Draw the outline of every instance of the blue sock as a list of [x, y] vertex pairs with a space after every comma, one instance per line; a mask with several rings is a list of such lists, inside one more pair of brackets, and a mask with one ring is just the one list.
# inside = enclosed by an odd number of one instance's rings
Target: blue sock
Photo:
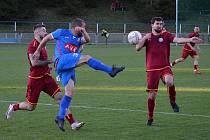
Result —
[[60, 109], [58, 115], [59, 119], [63, 119], [63, 121], [67, 110], [70, 105], [71, 100], [72, 98], [68, 96], [64, 95], [60, 103]]
[[93, 58], [91, 58], [87, 61], [87, 65], [96, 70], [100, 70], [106, 72], [107, 73], [111, 73], [112, 71], [112, 67], [109, 66], [104, 64], [98, 60]]

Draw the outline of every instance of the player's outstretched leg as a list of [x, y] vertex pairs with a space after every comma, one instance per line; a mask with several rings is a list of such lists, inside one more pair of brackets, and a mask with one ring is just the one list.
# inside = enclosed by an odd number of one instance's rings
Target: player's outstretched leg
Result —
[[100, 70], [105, 72], [109, 74], [111, 77], [115, 77], [117, 74], [125, 69], [125, 67], [117, 67], [114, 65], [111, 67], [107, 65], [106, 65], [100, 61], [96, 59], [91, 57], [87, 62], [87, 65], [96, 70]]

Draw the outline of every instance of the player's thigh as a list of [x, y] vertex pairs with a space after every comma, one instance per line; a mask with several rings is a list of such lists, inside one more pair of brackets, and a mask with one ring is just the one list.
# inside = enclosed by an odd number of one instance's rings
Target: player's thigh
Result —
[[71, 54], [66, 54], [60, 57], [57, 64], [56, 69], [58, 71], [63, 71], [71, 69], [75, 67], [76, 67], [76, 65], [80, 59], [81, 55], [78, 53], [69, 53]]
[[43, 91], [49, 95], [50, 96], [54, 98], [54, 96], [60, 92], [61, 92], [59, 85], [58, 85], [54, 79], [50, 76], [46, 76], [44, 77], [45, 79], [45, 84], [43, 88]]
[[160, 71], [149, 71], [151, 72], [147, 72], [147, 92], [153, 91], [156, 92], [158, 91], [158, 87], [159, 81], [161, 75]]
[[189, 56], [190, 52], [190, 51], [183, 49], [182, 54], [182, 56], [181, 56], [184, 60]]
[[30, 79], [29, 78], [27, 87], [26, 98], [27, 102], [31, 104], [32, 105], [36, 105], [38, 101], [40, 94], [43, 88], [44, 82], [40, 79]]
[[199, 57], [198, 53], [196, 51], [192, 51], [190, 55], [192, 58], [198, 59]]
[[91, 57], [90, 55], [81, 55], [81, 56], [77, 64], [77, 66], [79, 66], [87, 62]]

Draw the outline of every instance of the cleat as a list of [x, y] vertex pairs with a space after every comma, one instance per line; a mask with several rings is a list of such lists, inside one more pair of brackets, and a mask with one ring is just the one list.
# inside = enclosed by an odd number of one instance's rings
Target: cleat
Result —
[[152, 126], [153, 120], [154, 119], [148, 119], [146, 125], [148, 126]]
[[6, 113], [5, 112], [5, 117], [7, 120], [11, 118], [13, 113], [14, 113], [14, 109], [12, 104], [10, 104]]
[[61, 131], [65, 131], [64, 126], [64, 119], [60, 119], [59, 120], [58, 115], [55, 120], [55, 122], [58, 126]]
[[175, 103], [171, 103], [171, 106], [174, 112], [179, 112], [179, 106]]
[[122, 67], [116, 67], [114, 64], [112, 67], [112, 72], [108, 74], [112, 77], [115, 77], [117, 74], [125, 69], [125, 67], [120, 66]]
[[199, 69], [195, 69], [194, 72], [195, 76], [196, 75], [202, 74], [201, 73]]
[[72, 131], [73, 130], [78, 130], [83, 127], [85, 123], [83, 122], [75, 122], [71, 124]]

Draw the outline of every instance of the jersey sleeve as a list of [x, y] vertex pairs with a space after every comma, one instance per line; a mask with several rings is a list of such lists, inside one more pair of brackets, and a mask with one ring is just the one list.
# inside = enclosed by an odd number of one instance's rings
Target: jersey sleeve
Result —
[[37, 47], [32, 44], [29, 44], [28, 49], [28, 54], [34, 54], [35, 50], [36, 52]]
[[170, 44], [171, 43], [172, 43], [175, 37], [175, 35], [174, 35], [169, 32], [167, 32], [167, 36]]
[[51, 33], [52, 38], [57, 40], [60, 36], [62, 31], [62, 29], [59, 29], [55, 30], [55, 31]]
[[196, 35], [193, 33], [191, 33], [187, 36], [190, 38], [194, 37]]

